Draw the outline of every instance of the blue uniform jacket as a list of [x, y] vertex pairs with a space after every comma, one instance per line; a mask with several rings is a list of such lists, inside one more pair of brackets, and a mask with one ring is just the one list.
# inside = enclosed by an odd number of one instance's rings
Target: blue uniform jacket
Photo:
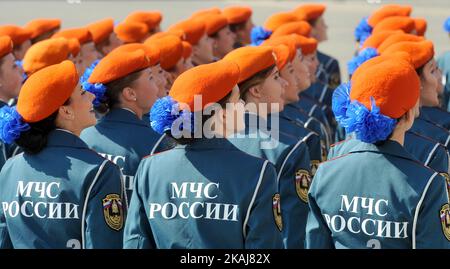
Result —
[[[408, 152], [424, 165], [429, 167], [438, 172], [443, 173], [449, 173], [449, 155], [447, 149], [440, 143], [429, 138], [408, 130], [405, 135], [404, 149]], [[351, 135], [347, 139], [337, 143], [332, 146], [329, 151], [328, 160], [347, 154], [355, 146], [360, 142]]]
[[254, 157], [239, 150], [226, 139], [215, 138], [211, 139], [201, 139], [187, 145], [180, 145], [171, 150], [147, 157], [140, 164], [135, 179], [135, 190], [132, 196], [124, 236], [124, 248], [160, 248], [164, 249], [179, 248], [206, 248], [243, 249], [282, 248], [281, 234], [275, 223], [281, 221], [280, 200], [276, 184], [276, 170], [269, 161]]
[[[279, 125], [278, 129], [282, 132], [286, 133], [295, 137], [296, 139], [304, 141], [308, 147], [311, 164], [311, 174], [313, 177], [318, 166], [321, 161], [326, 160], [326, 153], [323, 152], [323, 145], [318, 134], [306, 128], [305, 128], [293, 119], [285, 115], [282, 111], [279, 115]], [[268, 123], [272, 122], [269, 118]]]
[[47, 146], [40, 152], [34, 155], [22, 153], [7, 161], [0, 173], [0, 203], [0, 248], [121, 248], [126, 207], [123, 203], [124, 189], [119, 168], [93, 151], [78, 137], [65, 130], [57, 129], [50, 133]]
[[421, 113], [427, 118], [436, 124], [446, 129], [446, 130], [450, 130], [450, 112], [439, 107], [425, 107], [425, 106], [421, 108]]
[[95, 126], [86, 129], [82, 132], [81, 137], [89, 147], [97, 152], [101, 155], [119, 166], [124, 176], [125, 187], [127, 191], [128, 200], [132, 195], [133, 179], [139, 164], [143, 157], [149, 155], [160, 136], [160, 135], [153, 131], [148, 124], [141, 120], [131, 111], [124, 109], [113, 109], [101, 118]]
[[437, 62], [439, 67], [442, 71], [443, 77], [444, 87], [444, 91], [441, 102], [441, 107], [445, 110], [450, 111], [450, 51], [446, 51], [438, 58]]
[[[304, 141], [297, 139], [278, 130], [271, 129], [271, 133], [275, 131], [278, 133], [278, 138], [274, 137], [270, 145], [267, 130], [262, 130], [258, 128], [260, 122], [265, 120], [253, 114], [246, 114], [246, 130], [239, 136], [232, 138], [228, 140], [239, 149], [253, 156], [268, 160], [275, 165], [277, 173], [277, 183], [281, 199], [282, 231], [283, 237], [283, 241], [285, 248], [304, 248], [304, 233], [306, 225], [306, 221], [309, 210], [307, 196], [311, 180], [310, 169], [310, 160], [307, 146]], [[261, 125], [267, 126], [265, 122]]]
[[416, 118], [412, 127], [410, 130], [414, 132], [430, 138], [437, 141], [443, 145], [448, 149], [450, 145], [450, 131], [444, 128], [439, 126], [430, 120], [424, 113], [420, 112], [420, 117]]
[[301, 92], [301, 95], [304, 95], [309, 97], [331, 108], [332, 102], [332, 97], [334, 90], [331, 88], [326, 84], [319, 81], [318, 82], [312, 83], [310, 87], [305, 90]]
[[300, 107], [300, 105], [292, 103], [284, 106], [283, 114], [288, 117], [294, 120], [298, 123], [304, 127], [313, 131], [320, 135], [321, 141], [327, 149], [330, 145], [330, 131], [328, 127], [314, 116], [310, 113], [308, 113]]
[[309, 194], [310, 213], [308, 219], [306, 233], [306, 247], [311, 248], [450, 248], [450, 218], [448, 190], [446, 180], [436, 172], [431, 169], [425, 167], [417, 161], [398, 143], [394, 141], [387, 141], [384, 145], [378, 146], [361, 142], [352, 148], [349, 153], [321, 164], [312, 183]]
[[316, 73], [316, 77], [321, 81], [329, 85], [333, 89], [334, 89], [341, 84], [341, 77], [339, 63], [336, 59], [322, 52], [317, 51], [317, 56], [320, 64]]

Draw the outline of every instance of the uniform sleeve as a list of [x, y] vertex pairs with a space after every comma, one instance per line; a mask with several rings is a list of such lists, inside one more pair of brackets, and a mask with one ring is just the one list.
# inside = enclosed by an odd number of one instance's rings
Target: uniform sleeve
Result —
[[[450, 211], [448, 197], [448, 193], [445, 179], [438, 174], [432, 181], [428, 189], [425, 189], [422, 195], [422, 204], [418, 204], [416, 210], [419, 210], [417, 218], [414, 219], [413, 228], [413, 248], [415, 242], [415, 247], [419, 249], [450, 249]], [[414, 238], [414, 225], [416, 222], [415, 233], [415, 241]]]
[[[13, 248], [10, 238], [7, 226], [6, 227], [6, 222], [5, 215], [3, 211], [3, 207], [1, 205], [0, 207], [0, 249], [9, 249]], [[0, 175], [1, 177], [1, 173]]]
[[[307, 193], [307, 189], [300, 189], [302, 177], [307, 177], [310, 181], [310, 161], [306, 144], [302, 143], [291, 153], [286, 165], [281, 173], [279, 184], [279, 188], [281, 199], [281, 212], [283, 224], [282, 233], [284, 246], [288, 249], [299, 249], [304, 248], [305, 232], [306, 222], [309, 209], [306, 198]], [[303, 193], [299, 194], [298, 191]], [[304, 200], [302, 200], [301, 195]]]
[[139, 182], [141, 181], [144, 174], [142, 172], [142, 161], [134, 179], [134, 189], [129, 208], [128, 213], [126, 224], [125, 226], [123, 244], [125, 249], [151, 249], [156, 248], [151, 229], [147, 216], [145, 212], [145, 205], [141, 196], [140, 191], [141, 188], [138, 187]]
[[306, 227], [306, 236], [305, 245], [307, 249], [334, 249], [334, 245], [332, 239], [331, 234], [328, 227], [316, 202], [316, 196], [317, 190], [320, 180], [320, 174], [321, 168], [319, 168], [313, 180], [308, 196], [308, 201], [310, 210], [308, 216]]
[[256, 185], [254, 201], [249, 210], [248, 220], [244, 227], [245, 231], [244, 240], [245, 249], [275, 249], [283, 247], [282, 242], [281, 233], [278, 229], [275, 220], [273, 208], [273, 199], [277, 192], [276, 179], [276, 172], [274, 166], [266, 161], [267, 165], [260, 181], [259, 187]]
[[329, 69], [329, 80], [328, 85], [329, 83], [330, 87], [334, 89], [335, 88], [341, 83], [341, 74], [339, 64], [337, 60], [335, 59], [333, 59]]
[[428, 166], [434, 170], [441, 173], [448, 173], [449, 171], [449, 163], [448, 154], [444, 147], [440, 146], [439, 146], [429, 163]]
[[107, 160], [99, 170], [97, 179], [93, 181], [92, 190], [88, 193], [86, 209], [85, 220], [85, 248], [91, 249], [100, 248], [106, 248], [110, 249], [117, 248], [122, 248], [123, 238], [123, 229], [126, 212], [126, 204], [124, 194], [124, 190], [121, 173], [118, 167]]

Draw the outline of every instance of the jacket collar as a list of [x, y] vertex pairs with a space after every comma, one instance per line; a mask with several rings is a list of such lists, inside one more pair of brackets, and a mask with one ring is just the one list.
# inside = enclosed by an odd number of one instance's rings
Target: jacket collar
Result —
[[378, 153], [390, 155], [398, 157], [415, 161], [418, 161], [411, 154], [406, 151], [402, 145], [395, 141], [391, 140], [387, 140], [383, 145], [379, 146], [373, 144], [362, 142], [358, 140], [357, 140], [359, 143], [353, 147], [350, 151], [350, 153], [363, 152], [376, 152]]
[[76, 148], [87, 149], [89, 148], [86, 143], [85, 143], [77, 136], [71, 132], [67, 130], [61, 129], [56, 129], [52, 131], [51, 131], [48, 137], [47, 147], [65, 147]]
[[114, 108], [109, 111], [104, 117], [100, 119], [100, 122], [119, 122], [129, 124], [139, 125], [142, 126], [149, 127], [148, 123], [138, 118], [135, 113], [130, 110], [123, 108]]

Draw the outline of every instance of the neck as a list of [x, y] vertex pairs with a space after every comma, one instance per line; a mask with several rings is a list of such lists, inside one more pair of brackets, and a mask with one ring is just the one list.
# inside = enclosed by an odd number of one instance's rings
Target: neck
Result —
[[435, 103], [435, 102], [424, 99], [421, 99], [420, 102], [420, 106], [431, 107], [436, 107], [440, 105]]
[[209, 64], [205, 62], [195, 55], [193, 55], [192, 58], [192, 63], [196, 66], [203, 64]]
[[262, 104], [258, 101], [260, 100], [256, 100], [251, 97], [248, 97], [245, 103], [245, 110], [249, 112], [255, 114], [264, 119], [267, 119], [269, 112], [271, 110], [271, 106], [270, 104], [268, 108], [267, 106], [268, 105], [264, 103]]
[[0, 101], [5, 103], [9, 103], [8, 102], [11, 98], [8, 97], [4, 95], [0, 92]]
[[77, 136], [78, 138], [80, 135], [82, 130], [78, 130], [77, 128], [73, 128], [64, 126], [59, 127], [58, 125], [57, 129], [71, 133]]
[[130, 105], [120, 105], [119, 108], [127, 110], [133, 113], [140, 119], [142, 119], [143, 114], [144, 114], [142, 110], [137, 108], [137, 107]]
[[405, 132], [404, 130], [400, 130], [396, 128], [392, 134], [390, 139], [389, 140], [395, 141], [399, 143], [400, 145], [404, 146]]

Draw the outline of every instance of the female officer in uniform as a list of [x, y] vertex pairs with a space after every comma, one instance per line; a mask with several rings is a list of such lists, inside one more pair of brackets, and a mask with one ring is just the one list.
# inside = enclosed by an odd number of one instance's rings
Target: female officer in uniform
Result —
[[[129, 214], [124, 240], [124, 248], [282, 248], [281, 235], [275, 223], [281, 222], [279, 196], [277, 192], [275, 167], [267, 161], [248, 155], [234, 147], [226, 138], [242, 128], [243, 115], [232, 105], [239, 102], [239, 90], [237, 85], [240, 74], [238, 66], [233, 62], [223, 60], [217, 62], [192, 68], [179, 76], [172, 87], [169, 95], [157, 101], [151, 111], [151, 126], [160, 133], [165, 132], [176, 139], [179, 144], [174, 149], [150, 156], [142, 161], [136, 174], [134, 192], [131, 200]], [[234, 121], [236, 114], [238, 121]]]
[[[304, 4], [295, 9], [294, 12], [299, 18], [300, 20], [304, 20], [308, 22], [312, 27], [312, 37], [316, 39], [319, 43], [328, 40], [327, 31], [328, 26], [325, 23], [323, 15], [327, 6], [319, 4]], [[318, 69], [317, 76], [318, 80], [329, 86], [332, 90], [340, 84], [341, 78], [340, 70], [338, 61], [333, 57], [319, 51], [318, 50], [317, 55], [320, 65]]]
[[83, 131], [81, 138], [87, 143], [89, 147], [116, 164], [121, 168], [124, 178], [127, 196], [131, 195], [134, 175], [141, 159], [150, 153], [160, 135], [154, 132], [150, 127], [147, 122], [142, 120], [143, 115], [149, 112], [154, 102], [165, 95], [165, 90], [156, 87], [156, 75], [152, 71], [151, 67], [159, 62], [159, 51], [155, 48], [149, 48], [141, 44], [130, 44], [117, 48], [105, 57], [91, 70], [87, 70], [84, 76], [82, 86], [86, 90], [95, 94], [94, 108], [100, 113], [105, 114], [96, 125]]
[[171, 32], [179, 33], [179, 30], [183, 32], [185, 36], [185, 40], [191, 44], [192, 48], [192, 62], [194, 66], [210, 63], [214, 61], [213, 46], [214, 40], [207, 35], [205, 21], [191, 18], [186, 20], [181, 21], [173, 25], [168, 28], [168, 32], [173, 33]]
[[[13, 98], [17, 97], [18, 93], [19, 93], [22, 79], [19, 68], [14, 60], [13, 51], [13, 44], [11, 38], [8, 36], [0, 36], [0, 108], [7, 106], [8, 101]], [[9, 146], [1, 141], [0, 142], [0, 169], [9, 157], [8, 150]]]
[[422, 62], [418, 62], [415, 67], [421, 80], [421, 117], [426, 118], [440, 126], [450, 131], [450, 113], [440, 108], [439, 96], [443, 91], [443, 86], [441, 82], [442, 77], [442, 73], [438, 67], [435, 59], [434, 58], [434, 47], [432, 41], [427, 41], [425, 42], [417, 42], [413, 43], [409, 42], [400, 42], [388, 47], [383, 53], [385, 54], [390, 52], [399, 51], [404, 51], [412, 54], [416, 53], [426, 54], [428, 57]]
[[397, 52], [407, 52], [413, 60], [414, 66], [420, 78], [421, 87], [420, 96], [420, 102], [421, 106], [420, 113], [411, 130], [436, 140], [447, 147], [450, 145], [450, 133], [448, 127], [450, 127], [450, 117], [448, 112], [442, 111], [438, 108], [439, 103], [438, 94], [439, 84], [439, 80], [441, 73], [438, 69], [434, 57], [434, 47], [432, 41], [427, 40], [418, 42], [398, 42], [388, 47], [383, 51], [382, 55], [388, 55]]
[[206, 13], [207, 14], [197, 15], [193, 16], [194, 19], [199, 20], [204, 22], [207, 35], [212, 39], [213, 54], [215, 59], [221, 59], [227, 54], [233, 50], [236, 39], [235, 33], [231, 31], [228, 22], [227, 18], [222, 14], [218, 14]]
[[252, 19], [252, 14], [253, 12], [251, 8], [247, 6], [230, 6], [223, 9], [222, 13], [227, 19], [230, 29], [236, 36], [236, 40], [234, 46], [236, 48], [248, 45], [251, 43], [251, 31], [254, 26]]
[[16, 142], [25, 152], [8, 160], [0, 173], [0, 198], [2, 205], [0, 209], [0, 248], [121, 248], [122, 236], [126, 206], [123, 202], [124, 190], [120, 172], [117, 166], [89, 149], [87, 145], [78, 137], [83, 129], [96, 123], [92, 106], [94, 96], [78, 87], [78, 75], [74, 64], [68, 60], [58, 64], [47, 67], [31, 75], [22, 87], [19, 97], [17, 107], [3, 107], [0, 111], [0, 139], [6, 143]]
[[395, 57], [380, 61], [375, 58], [361, 65], [359, 73], [353, 75], [350, 88], [338, 88], [333, 101], [338, 122], [350, 132], [354, 132], [358, 143], [347, 154], [324, 163], [319, 168], [310, 189], [309, 196], [310, 213], [306, 230], [306, 247], [311, 248], [450, 248], [450, 233], [448, 222], [450, 214], [448, 192], [445, 179], [436, 172], [420, 164], [403, 147], [405, 133], [412, 125], [419, 110], [420, 81], [411, 63], [405, 59]]
[[[279, 227], [283, 235], [283, 243], [286, 248], [304, 248], [304, 233], [308, 211], [307, 200], [307, 194], [310, 182], [310, 162], [308, 148], [305, 142], [280, 131], [275, 124], [271, 124], [271, 129], [267, 131], [266, 124], [268, 114], [277, 113], [284, 108], [285, 95], [296, 96], [298, 87], [292, 62], [295, 56], [295, 47], [291, 49], [284, 45], [280, 45], [275, 47], [267, 46], [254, 47], [250, 46], [237, 49], [227, 55], [224, 59], [233, 61], [238, 64], [241, 71], [239, 82], [239, 87], [241, 95], [246, 104], [246, 127], [244, 135], [229, 139], [233, 144], [243, 151], [255, 156], [271, 161], [276, 167], [278, 184], [281, 200], [281, 214], [283, 218], [282, 227]], [[268, 146], [263, 142], [268, 143], [269, 139], [265, 138], [263, 134], [268, 134], [275, 144]], [[272, 108], [273, 103], [279, 106]], [[275, 52], [276, 60], [273, 55]]]
[[168, 84], [167, 86], [168, 92], [175, 79], [181, 74], [187, 70], [193, 67], [191, 59], [192, 47], [188, 42], [182, 40], [181, 38], [174, 34], [162, 32], [158, 34], [161, 38], [156, 35], [149, 38], [144, 42], [144, 44], [157, 47], [160, 51], [160, 64], [162, 68], [166, 71]]
[[[325, 159], [322, 153], [325, 149], [321, 146], [326, 144], [321, 142], [321, 138], [317, 132], [306, 127], [306, 123], [300, 120], [302, 114], [298, 109], [294, 109], [294, 114], [288, 107], [294, 101], [286, 95], [283, 95], [285, 106], [284, 110], [278, 114], [279, 120], [280, 130], [286, 133], [294, 136], [301, 140], [305, 141], [308, 147], [311, 163], [311, 173], [314, 174], [318, 164]], [[277, 38], [264, 42], [263, 45], [270, 45], [275, 46], [280, 44], [297, 47], [288, 41], [292, 41], [294, 37], [292, 36], [277, 37]], [[300, 61], [299, 68], [295, 71], [299, 76], [302, 73], [308, 74], [303, 65]], [[295, 57], [294, 60], [297, 61], [301, 58]], [[325, 132], [323, 138], [325, 141], [326, 134]], [[297, 50], [296, 55], [301, 52]], [[298, 92], [298, 88], [294, 90]]]

